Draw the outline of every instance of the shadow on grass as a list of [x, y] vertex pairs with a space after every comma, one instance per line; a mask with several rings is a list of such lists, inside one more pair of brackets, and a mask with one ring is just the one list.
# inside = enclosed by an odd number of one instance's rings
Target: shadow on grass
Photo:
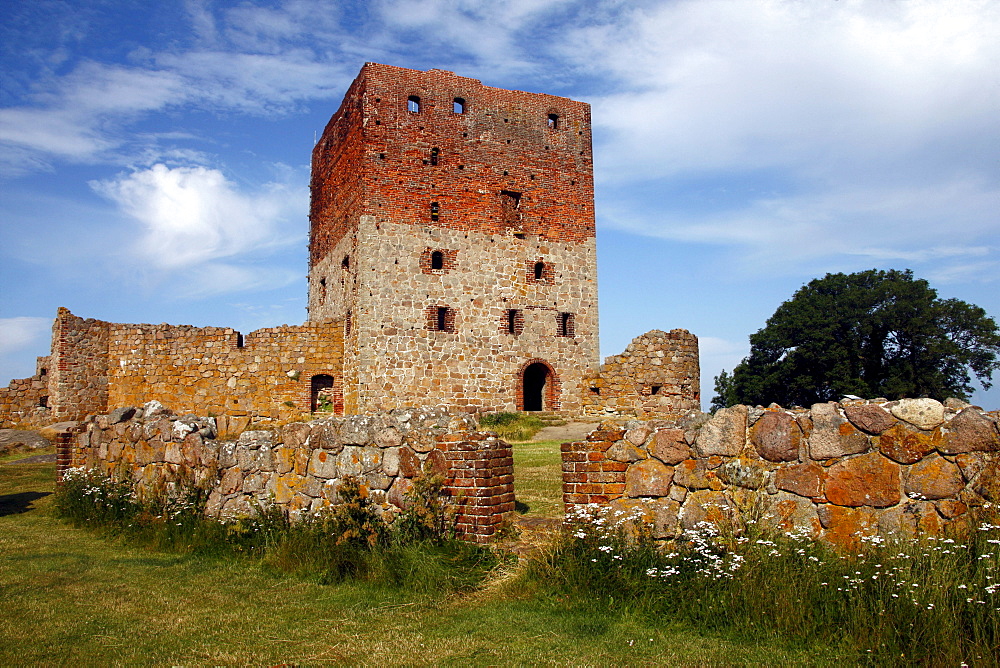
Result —
[[0, 495], [0, 517], [10, 515], [23, 513], [33, 509], [32, 506], [33, 502], [50, 495], [52, 492], [22, 492], [14, 494]]

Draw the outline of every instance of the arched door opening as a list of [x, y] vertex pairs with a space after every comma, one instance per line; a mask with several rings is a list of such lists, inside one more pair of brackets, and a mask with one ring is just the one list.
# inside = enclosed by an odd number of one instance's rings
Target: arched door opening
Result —
[[523, 411], [541, 411], [546, 409], [546, 390], [552, 379], [549, 367], [541, 362], [536, 362], [527, 366], [523, 372]]
[[311, 406], [310, 410], [313, 412], [334, 412], [335, 407], [333, 390], [334, 380], [332, 376], [327, 374], [319, 374], [311, 377]]

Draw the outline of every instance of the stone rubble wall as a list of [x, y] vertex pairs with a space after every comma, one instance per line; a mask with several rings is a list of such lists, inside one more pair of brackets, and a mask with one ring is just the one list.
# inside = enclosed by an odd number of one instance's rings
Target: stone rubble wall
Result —
[[0, 429], [14, 426], [25, 427], [37, 427], [46, 425], [52, 422], [52, 413], [49, 407], [49, 379], [50, 357], [37, 357], [35, 374], [28, 378], [11, 380], [7, 388], [0, 388]]
[[689, 411], [700, 409], [700, 372], [698, 338], [686, 330], [676, 329], [667, 332], [653, 330], [633, 339], [623, 353], [606, 358], [599, 371], [584, 377], [583, 412], [589, 415], [631, 415], [643, 419], [676, 419]]
[[75, 428], [74, 434], [56, 442], [60, 476], [70, 467], [96, 470], [116, 480], [131, 482], [139, 495], [156, 495], [187, 484], [209, 490], [206, 513], [212, 517], [231, 518], [253, 514], [256, 505], [272, 504], [291, 513], [315, 511], [336, 502], [339, 483], [346, 476], [353, 476], [369, 488], [371, 499], [386, 513], [398, 513], [414, 479], [425, 472], [445, 475], [445, 488], [457, 501], [456, 527], [461, 537], [476, 542], [488, 542], [507, 514], [514, 510], [512, 447], [491, 433], [477, 431], [474, 417], [451, 415], [443, 408], [403, 409], [372, 416], [332, 417], [306, 422], [293, 422], [275, 429], [243, 431], [235, 440], [217, 440], [217, 418], [173, 414], [154, 401], [141, 408], [120, 408], [107, 415], [92, 416]]
[[[234, 429], [255, 420], [287, 420], [308, 415], [312, 409], [312, 377], [325, 374], [333, 378], [334, 415], [343, 413], [343, 322], [332, 322], [258, 329], [244, 337], [231, 328], [113, 323], [78, 317], [60, 307], [53, 328], [52, 356], [39, 359], [38, 373], [30, 379], [13, 380], [8, 388], [0, 389], [0, 425], [39, 426], [61, 420], [78, 420], [108, 411], [111, 406], [138, 405], [154, 399], [185, 413], [195, 411], [233, 418]], [[41, 408], [42, 396], [48, 408]]]
[[1000, 499], [1000, 435], [997, 412], [989, 413], [955, 400], [905, 399], [891, 402], [885, 400], [830, 402], [803, 409], [729, 407], [711, 415], [693, 412], [680, 421], [632, 421], [623, 426], [608, 420], [585, 441], [562, 444], [564, 497], [567, 513], [591, 503], [641, 515], [652, 527], [656, 538], [671, 538], [703, 521], [738, 524], [748, 518], [768, 522], [785, 531], [800, 530], [838, 545], [853, 545], [863, 535], [938, 533], [967, 522], [972, 510]]

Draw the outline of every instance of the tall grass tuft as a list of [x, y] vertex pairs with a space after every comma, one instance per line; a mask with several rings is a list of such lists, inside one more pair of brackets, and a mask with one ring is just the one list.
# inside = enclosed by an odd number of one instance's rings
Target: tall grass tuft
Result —
[[983, 519], [959, 537], [869, 538], [851, 553], [839, 553], [801, 533], [723, 535], [705, 523], [665, 546], [659, 546], [645, 533], [636, 530], [633, 519], [594, 510], [574, 517], [560, 542], [546, 555], [530, 562], [525, 577], [533, 589], [579, 600], [600, 599], [607, 605], [685, 622], [700, 629], [751, 641], [777, 638], [793, 644], [818, 640], [831, 646], [841, 646], [879, 665], [945, 664], [996, 665], [1000, 656], [1000, 523]]
[[479, 423], [480, 427], [492, 431], [505, 440], [512, 441], [528, 441], [540, 430], [545, 426], [545, 422], [536, 416], [518, 412], [499, 412], [480, 415]]

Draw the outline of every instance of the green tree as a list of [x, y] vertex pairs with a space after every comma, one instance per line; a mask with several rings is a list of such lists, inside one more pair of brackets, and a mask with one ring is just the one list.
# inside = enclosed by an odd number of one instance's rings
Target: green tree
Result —
[[841, 398], [844, 394], [895, 399], [906, 397], [967, 398], [972, 391], [971, 374], [988, 390], [993, 373], [1000, 365], [1000, 335], [995, 321], [981, 308], [956, 299], [940, 299], [925, 280], [914, 278], [911, 270], [871, 270], [850, 274], [836, 273], [811, 281], [778, 307], [763, 329], [750, 336], [751, 352], [730, 374], [724, 371], [717, 378], [712, 408], [740, 404], [808, 405]]

